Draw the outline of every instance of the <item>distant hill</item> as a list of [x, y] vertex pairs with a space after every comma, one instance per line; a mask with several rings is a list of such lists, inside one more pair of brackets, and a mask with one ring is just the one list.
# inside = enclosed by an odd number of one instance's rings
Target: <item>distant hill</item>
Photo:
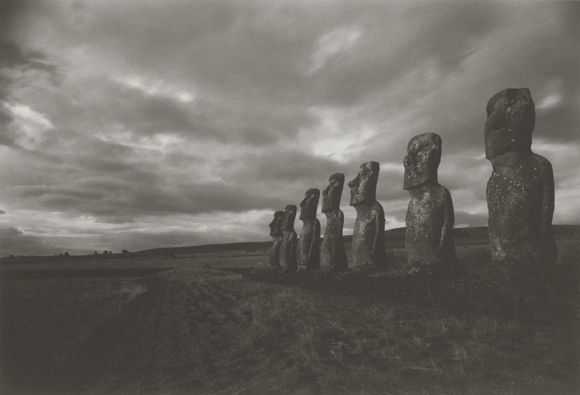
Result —
[[241, 242], [237, 243], [215, 244], [203, 245], [197, 246], [175, 247], [158, 248], [139, 251], [132, 254], [133, 255], [154, 255], [177, 254], [208, 253], [247, 250], [252, 250], [270, 248], [272, 241], [266, 241], [264, 242]]
[[[235, 251], [247, 251], [263, 249], [268, 249], [271, 245], [271, 241], [256, 242], [216, 244], [182, 247], [172, 247], [143, 250], [135, 253], [141, 255], [187, 254]], [[488, 228], [484, 226], [479, 227], [454, 228], [455, 245], [489, 245]], [[580, 225], [554, 225], [553, 227], [556, 239], [561, 240], [573, 239], [580, 240]], [[404, 248], [405, 232], [405, 228], [396, 228], [385, 231], [386, 248]], [[344, 236], [345, 247], [349, 250], [352, 240], [352, 235]]]
[[[251, 252], [270, 248], [272, 241], [264, 241], [260, 242], [246, 242], [177, 247], [170, 247], [149, 249], [127, 254], [87, 255], [77, 255], [68, 257], [44, 256], [8, 258], [2, 258], [1, 263], [29, 263], [42, 261], [79, 260], [90, 258], [94, 260], [121, 259], [138, 259], [147, 256], [183, 255], [238, 251]], [[472, 245], [480, 245], [484, 246], [489, 244], [488, 227], [478, 227], [458, 228], [454, 229], [455, 244], [459, 246]], [[580, 240], [580, 225], [554, 225], [553, 228], [556, 240]], [[405, 248], [405, 228], [396, 228], [385, 231], [386, 249]], [[344, 236], [345, 247], [349, 251], [352, 241], [352, 235]]]

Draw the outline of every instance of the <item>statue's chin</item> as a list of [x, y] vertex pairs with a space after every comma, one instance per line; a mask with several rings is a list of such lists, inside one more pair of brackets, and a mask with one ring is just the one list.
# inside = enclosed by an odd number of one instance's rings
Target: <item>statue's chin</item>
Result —
[[356, 197], [358, 198], [351, 199], [350, 205], [352, 206], [356, 206], [361, 205], [367, 202], [368, 199], [363, 197]]
[[409, 181], [404, 182], [404, 190], [410, 190], [422, 187], [422, 186], [426, 185], [428, 180], [424, 179], [419, 179], [415, 180]]
[[299, 219], [301, 220], [305, 219], [314, 218], [316, 215], [316, 211], [314, 210], [309, 210], [308, 209], [301, 211], [301, 213]]
[[487, 160], [492, 160], [502, 155], [507, 152], [509, 151], [505, 150], [503, 151], [499, 150], [486, 150], [486, 154], [485, 156]]

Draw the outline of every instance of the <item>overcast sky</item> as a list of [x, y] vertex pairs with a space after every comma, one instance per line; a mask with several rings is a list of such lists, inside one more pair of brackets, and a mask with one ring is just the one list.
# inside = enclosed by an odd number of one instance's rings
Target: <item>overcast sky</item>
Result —
[[[324, 189], [332, 172], [343, 172], [347, 182], [355, 177], [362, 162], [373, 160], [381, 163], [377, 195], [385, 211], [387, 229], [403, 226], [409, 195], [403, 188], [403, 160], [410, 137], [432, 131], [443, 138], [443, 152], [438, 181], [449, 189], [455, 204], [456, 227], [487, 225], [485, 190], [492, 168], [484, 156], [485, 107], [490, 96], [505, 88], [528, 87], [536, 104], [537, 117], [532, 149], [552, 161], [556, 186], [555, 224], [580, 224], [580, 2], [440, 2], [332, 1], [48, 0], [44, 1], [4, 0], [0, 3], [0, 256], [52, 254], [67, 251], [73, 254], [217, 243], [270, 240], [268, 226], [275, 210], [283, 210], [287, 204], [299, 204], [308, 188]], [[346, 234], [351, 234], [356, 212], [349, 204], [349, 190], [346, 185], [342, 197]], [[299, 234], [303, 224], [297, 219], [295, 228]], [[327, 221], [318, 211], [323, 230]]]

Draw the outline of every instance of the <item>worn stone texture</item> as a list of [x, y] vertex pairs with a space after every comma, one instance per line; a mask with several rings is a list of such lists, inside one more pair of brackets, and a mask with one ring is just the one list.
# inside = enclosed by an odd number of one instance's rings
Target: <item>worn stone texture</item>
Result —
[[515, 261], [538, 260], [546, 262], [553, 262], [557, 257], [557, 249], [552, 229], [552, 221], [554, 206], [554, 184], [552, 167], [548, 159], [533, 153], [508, 153], [492, 160], [493, 171], [487, 185], [487, 199], [489, 215], [488, 222], [492, 256], [494, 261]]
[[437, 171], [440, 162], [442, 143], [440, 136], [434, 133], [425, 133], [414, 137], [409, 141], [407, 149], [407, 155], [404, 159], [404, 165], [405, 169], [404, 176], [404, 190], [410, 190], [425, 185], [438, 185], [438, 175]]
[[305, 197], [300, 204], [301, 210], [300, 218], [303, 222], [303, 226], [298, 245], [298, 269], [304, 271], [311, 272], [320, 269], [320, 223], [316, 216], [320, 193], [319, 189], [312, 188], [307, 190]]
[[487, 185], [488, 222], [492, 257], [495, 262], [525, 262], [538, 261], [552, 263], [557, 257], [557, 250], [552, 229], [552, 222], [554, 207], [554, 183], [552, 166], [547, 159], [531, 151], [532, 134], [535, 124], [535, 111], [529, 88], [504, 90], [494, 95], [487, 104], [487, 119], [485, 127], [486, 158], [492, 163], [493, 171]]
[[356, 178], [348, 183], [351, 190], [351, 198], [350, 205], [356, 209], [357, 213], [353, 231], [352, 246], [351, 248], [352, 252], [354, 266], [374, 266], [381, 269], [386, 267], [387, 263], [384, 234], [385, 221], [383, 208], [376, 200], [376, 188], [378, 180], [379, 170], [379, 163], [371, 161], [361, 164], [359, 173]]
[[413, 137], [410, 141], [407, 148], [408, 154], [404, 160], [405, 173], [404, 178], [404, 188], [410, 192], [411, 196], [406, 216], [406, 235], [405, 240], [408, 264], [412, 272], [430, 267], [440, 269], [455, 269], [458, 263], [453, 238], [454, 213], [452, 200], [449, 191], [438, 183], [437, 172], [441, 157], [442, 143], [440, 136], [434, 133], [426, 133]]
[[270, 267], [277, 270], [280, 268], [280, 251], [283, 235], [282, 229], [281, 228], [285, 213], [282, 211], [276, 211], [274, 214], [274, 218], [269, 225], [270, 229], [270, 236], [273, 238], [273, 242], [270, 253]]
[[322, 212], [327, 216], [327, 224], [321, 249], [320, 258], [322, 268], [328, 270], [335, 272], [340, 272], [348, 269], [348, 262], [346, 252], [344, 245], [343, 236], [344, 215], [340, 207], [340, 202], [343, 190], [345, 179], [344, 173], [336, 173], [330, 176], [328, 186], [322, 193], [323, 197], [322, 202]]
[[406, 235], [405, 239], [408, 264], [416, 268], [420, 265], [433, 265], [437, 264], [449, 268], [453, 267], [458, 263], [452, 234], [454, 222], [453, 204], [450, 193], [445, 187], [440, 185], [432, 187], [412, 189], [412, 196], [410, 200], [406, 217]]
[[487, 118], [485, 126], [485, 155], [488, 160], [498, 157], [506, 153], [513, 152], [531, 153], [532, 135], [535, 125], [535, 106], [528, 88], [523, 88], [519, 89], [506, 89], [497, 93], [488, 101], [486, 109], [487, 114]]
[[294, 225], [297, 209], [296, 205], [287, 205], [285, 211], [284, 218], [282, 224], [283, 237], [280, 249], [280, 269], [285, 272], [295, 273], [297, 270], [297, 235], [294, 229]]

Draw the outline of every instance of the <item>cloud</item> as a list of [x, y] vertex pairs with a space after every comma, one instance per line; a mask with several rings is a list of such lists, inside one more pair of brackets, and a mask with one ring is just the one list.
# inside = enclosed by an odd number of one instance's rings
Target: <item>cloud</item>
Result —
[[[324, 100], [336, 105], [347, 106], [356, 104], [372, 95], [392, 89], [409, 71], [427, 61], [435, 66], [433, 78], [437, 79], [439, 73], [450, 73], [455, 71], [468, 54], [472, 42], [494, 27], [496, 21], [497, 7], [491, 5], [468, 4], [422, 4], [416, 3], [409, 6], [400, 6], [372, 4], [352, 19], [361, 26], [362, 34], [355, 47], [344, 57], [328, 63], [324, 73], [319, 80], [313, 81], [323, 96]], [[399, 103], [404, 103], [406, 97], [413, 98], [413, 86], [411, 89], [403, 92], [397, 97]]]
[[17, 43], [10, 41], [6, 41], [0, 40], [0, 68], [30, 68], [44, 71], [53, 76], [56, 74], [56, 66], [50, 62], [48, 56], [41, 51], [31, 50], [26, 50], [20, 47]]
[[0, 122], [0, 126], [6, 126], [13, 120], [4, 107], [6, 106], [6, 101], [11, 99], [10, 94], [12, 86], [21, 80], [33, 75], [42, 75], [55, 84], [59, 78], [57, 68], [52, 59], [46, 54], [39, 50], [26, 49], [14, 41], [7, 41], [0, 38], [0, 106]]
[[355, 29], [342, 28], [340, 29], [336, 29], [321, 36], [318, 41], [316, 50], [312, 57], [312, 65], [309, 71], [309, 74], [313, 74], [323, 67], [328, 60], [334, 56], [342, 52], [347, 52], [360, 38], [362, 34], [361, 30]]
[[[574, 209], [579, 161], [577, 157], [580, 101], [578, 3], [444, 2], [250, 2], [126, 1], [110, 2], [2, 2], [3, 39], [0, 54], [0, 167], [0, 203], [8, 214], [2, 216], [2, 225], [24, 232], [9, 239], [24, 249], [19, 241], [36, 236], [53, 244], [84, 251], [125, 248], [133, 250], [168, 245], [267, 239], [270, 212], [301, 201], [307, 188], [325, 188], [331, 173], [344, 172], [347, 182], [355, 177], [362, 162], [373, 160], [382, 163], [377, 196], [384, 208], [389, 226], [402, 226], [409, 197], [402, 188], [403, 162], [408, 141], [417, 133], [436, 132], [443, 138], [443, 154], [438, 180], [452, 192], [458, 225], [486, 224], [485, 186], [492, 167], [482, 154], [486, 103], [493, 94], [508, 87], [530, 87], [537, 109], [533, 149], [553, 162], [557, 192], [555, 222], [579, 222], [580, 214]], [[351, 229], [355, 214], [344, 189], [345, 234]], [[42, 218], [42, 227], [33, 225]]]
[[44, 138], [46, 132], [54, 128], [54, 124], [42, 114], [32, 109], [28, 106], [19, 104], [13, 105], [4, 103], [4, 107], [8, 109], [12, 123], [11, 128], [7, 127], [7, 131], [11, 129], [12, 139], [10, 142], [26, 149], [30, 149], [36, 147]]
[[17, 228], [15, 227], [8, 226], [6, 227], [0, 227], [0, 257], [5, 257], [11, 255], [18, 256], [23, 255], [27, 256], [32, 255], [50, 255], [61, 252], [62, 250], [59, 251], [58, 247], [46, 244], [44, 240], [40, 237], [26, 234]]
[[[29, 106], [18, 103], [9, 103], [15, 99], [12, 94], [15, 85], [21, 84], [23, 80], [37, 76], [48, 79], [52, 83], [56, 83], [58, 76], [57, 68], [48, 55], [40, 51], [27, 49], [13, 41], [7, 41], [0, 39], [0, 145], [18, 147], [34, 145], [37, 139], [41, 137], [44, 131], [52, 127], [49, 120]], [[4, 5], [5, 21], [0, 21], [0, 25], [5, 22], [4, 26], [10, 26], [12, 21], [6, 17], [8, 13], [18, 13], [21, 8], [8, 2]]]
[[18, 19], [25, 13], [30, 10], [31, 6], [31, 1], [25, 0], [4, 0], [0, 5], [0, 32], [3, 37], [11, 34], [14, 29], [18, 27]]

